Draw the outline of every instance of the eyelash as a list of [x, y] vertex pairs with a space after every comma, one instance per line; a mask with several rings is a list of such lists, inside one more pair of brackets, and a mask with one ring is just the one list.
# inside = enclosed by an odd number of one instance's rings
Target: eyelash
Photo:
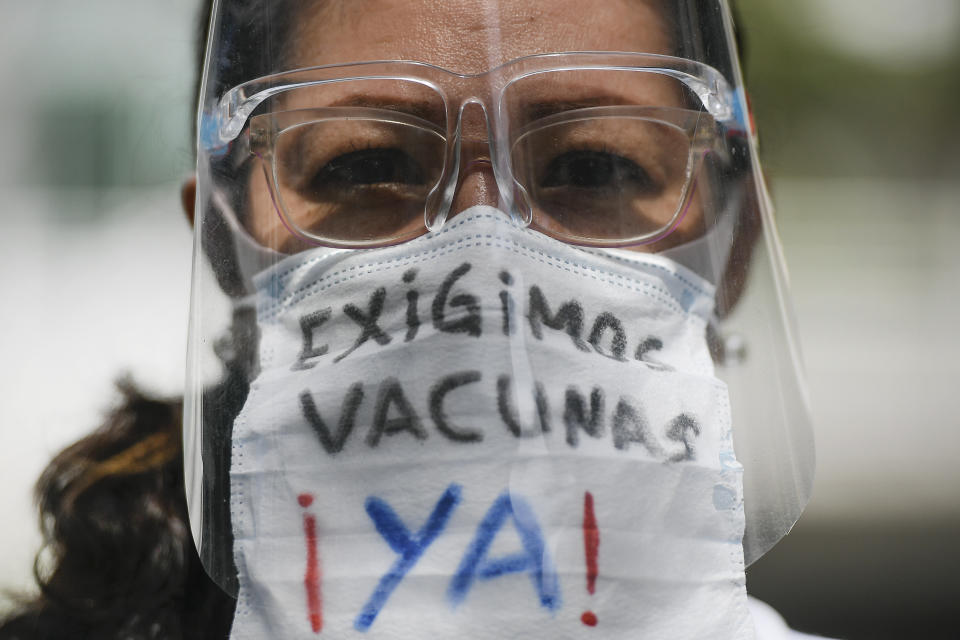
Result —
[[[600, 145], [599, 148], [584, 147], [568, 149], [553, 157], [546, 166], [544, 175], [539, 180], [541, 188], [568, 186], [590, 188], [600, 188], [611, 185], [586, 186], [581, 184], [571, 184], [570, 180], [562, 184], [558, 183], [564, 177], [555, 175], [565, 170], [569, 170], [569, 167], [554, 167], [562, 159], [567, 158], [571, 161], [603, 161], [609, 163], [613, 166], [603, 167], [607, 172], [616, 174], [619, 169], [623, 169], [625, 165], [630, 174], [627, 178], [636, 183], [641, 183], [641, 188], [648, 189], [654, 186], [652, 178], [644, 168], [632, 160], [612, 150], [606, 145]], [[569, 179], [577, 176], [568, 176]], [[556, 180], [557, 184], [551, 184]]]
[[[389, 184], [416, 185], [424, 183], [423, 169], [410, 155], [398, 148], [367, 145], [361, 147], [351, 143], [351, 149], [335, 156], [309, 177], [308, 183], [312, 188], [323, 187], [366, 188]], [[359, 179], [364, 171], [375, 173], [372, 179]], [[327, 184], [318, 185], [321, 181]]]

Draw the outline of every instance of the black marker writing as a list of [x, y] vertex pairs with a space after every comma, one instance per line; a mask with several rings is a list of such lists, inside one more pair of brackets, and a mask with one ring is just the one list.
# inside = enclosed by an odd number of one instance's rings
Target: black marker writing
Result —
[[[513, 334], [515, 329], [515, 324], [513, 320], [515, 309], [515, 302], [510, 294], [507, 290], [503, 290], [498, 294], [501, 302], [502, 322], [502, 329], [503, 335], [508, 336]], [[513, 284], [513, 277], [506, 271], [501, 271], [499, 278], [505, 285], [510, 286]]]
[[377, 323], [382, 312], [386, 295], [386, 288], [380, 287], [371, 294], [368, 304], [368, 311], [365, 313], [353, 304], [344, 305], [343, 309], [344, 313], [361, 327], [361, 332], [355, 343], [346, 351], [335, 358], [334, 362], [339, 362], [371, 338], [382, 346], [388, 344], [391, 340], [390, 336], [383, 332]]
[[542, 341], [543, 335], [541, 324], [555, 330], [564, 330], [571, 338], [575, 346], [582, 351], [589, 351], [588, 347], [582, 338], [583, 326], [583, 309], [578, 301], [570, 301], [561, 305], [556, 314], [552, 314], [548, 304], [540, 288], [532, 285], [529, 292], [528, 318], [531, 330], [535, 338]]
[[458, 388], [481, 380], [482, 374], [478, 371], [465, 371], [452, 374], [443, 378], [432, 387], [429, 396], [429, 409], [431, 418], [440, 432], [450, 439], [457, 442], [478, 442], [483, 440], [483, 432], [466, 429], [452, 425], [444, 409], [444, 400], [448, 393]]
[[[407, 398], [399, 381], [395, 378], [388, 378], [380, 386], [375, 407], [373, 424], [366, 440], [367, 444], [372, 447], [377, 447], [383, 434], [392, 435], [403, 432], [408, 431], [419, 440], [427, 439], [427, 434], [421, 424], [420, 420]], [[391, 408], [395, 408], [397, 415], [391, 416]]]
[[300, 394], [301, 409], [305, 418], [316, 434], [327, 453], [333, 455], [341, 451], [346, 441], [353, 430], [357, 411], [364, 397], [363, 387], [361, 383], [353, 384], [344, 397], [336, 433], [331, 433], [326, 424], [323, 420], [310, 393], [306, 390]]
[[664, 345], [661, 339], [655, 336], [651, 336], [643, 340], [638, 346], [635, 353], [635, 359], [646, 363], [656, 370], [673, 370], [673, 368], [663, 363], [652, 360], [648, 357], [649, 353], [662, 350]]
[[[415, 290], [409, 290], [406, 295], [407, 302], [406, 317], [406, 321], [407, 329], [404, 341], [409, 342], [413, 340], [416, 336], [420, 325], [420, 321], [417, 308], [419, 296], [419, 292]], [[403, 274], [402, 278], [405, 283], [412, 283], [416, 277], [417, 273], [417, 269], [410, 269]]]
[[[509, 337], [524, 329], [521, 318], [525, 318], [531, 335], [537, 340], [545, 340], [545, 328], [567, 335], [578, 350], [622, 362], [629, 362], [628, 347], [633, 344], [623, 319], [609, 311], [601, 311], [596, 316], [588, 315], [583, 303], [576, 299], [569, 299], [553, 309], [543, 290], [538, 285], [530, 285], [525, 298], [521, 294], [514, 274], [505, 269], [498, 269], [497, 277], [503, 285], [498, 292], [500, 317], [496, 319], [495, 303], [484, 306], [479, 296], [468, 291], [477, 277], [470, 263], [464, 262], [444, 275], [430, 304], [433, 327], [439, 332], [477, 337], [481, 336], [484, 322], [483, 308], [491, 315], [485, 321], [499, 324], [501, 335]], [[301, 347], [290, 367], [295, 371], [315, 368], [320, 357], [347, 348], [332, 360], [336, 364], [367, 343], [386, 346], [403, 331], [403, 342], [415, 342], [426, 319], [421, 318], [420, 304], [423, 293], [419, 286], [420, 274], [418, 268], [408, 268], [401, 276], [403, 284], [396, 292], [380, 286], [370, 293], [365, 308], [351, 303], [342, 305], [342, 313], [359, 327], [359, 334], [349, 334], [350, 323], [335, 322], [330, 307], [307, 313], [299, 318]], [[674, 369], [653, 355], [665, 348], [661, 337], [647, 334], [632, 350], [633, 358], [654, 370], [669, 371]], [[322, 331], [332, 332], [324, 341]], [[335, 344], [338, 339], [350, 345]]]
[[566, 430], [566, 440], [569, 445], [576, 447], [579, 441], [579, 431], [583, 430], [589, 435], [595, 438], [601, 437], [605, 431], [604, 410], [605, 400], [603, 390], [597, 386], [593, 388], [590, 395], [590, 412], [588, 418], [586, 414], [586, 399], [575, 386], [571, 386], [566, 389], [563, 420]]
[[291, 370], [303, 370], [313, 368], [316, 363], [308, 363], [307, 360], [324, 355], [328, 352], [328, 345], [314, 346], [314, 332], [331, 317], [331, 308], [324, 309], [307, 314], [301, 317], [299, 322], [302, 334], [302, 348], [297, 360], [291, 367]]
[[[421, 416], [426, 416], [443, 438], [439, 441], [456, 445], [485, 442], [488, 430], [497, 429], [491, 435], [495, 438], [504, 433], [487, 419], [464, 425], [458, 418], [477, 415], [477, 403], [488, 403], [487, 411], [496, 411], [507, 433], [516, 438], [532, 438], [552, 433], [553, 420], [562, 419], [564, 441], [572, 448], [578, 447], [584, 434], [592, 439], [611, 437], [614, 450], [626, 451], [639, 444], [649, 454], [666, 463], [680, 463], [695, 459], [702, 430], [700, 419], [690, 412], [679, 412], [671, 419], [652, 426], [641, 404], [629, 395], [612, 396], [608, 389], [597, 386], [566, 385], [560, 398], [549, 396], [543, 382], [531, 380], [518, 384], [507, 374], [489, 378], [478, 370], [464, 370], [442, 376], [421, 396], [411, 397], [396, 377], [387, 377], [380, 382], [376, 394], [366, 393], [364, 383], [356, 382], [348, 388], [341, 400], [335, 429], [331, 428], [321, 414], [332, 402], [319, 404], [321, 396], [304, 390], [298, 397], [305, 420], [328, 455], [335, 455], [345, 449], [358, 423], [369, 426], [362, 442], [371, 449], [384, 447], [384, 437], [406, 432], [418, 441], [426, 441], [429, 435]], [[521, 420], [518, 400], [532, 397], [536, 415]], [[563, 407], [562, 413], [550, 411], [552, 407]]]
[[[477, 298], [470, 294], [459, 294], [449, 298], [451, 290], [460, 278], [470, 271], [471, 267], [470, 263], [463, 263], [449, 274], [444, 280], [432, 304], [432, 318], [434, 327], [439, 331], [451, 333], [465, 333], [471, 336], [480, 337], [482, 328], [482, 319], [480, 313], [480, 308]], [[457, 320], [449, 321], [446, 317], [448, 302], [451, 309], [466, 308], [467, 315]]]
[[642, 444], [651, 454], [662, 456], [662, 449], [652, 436], [645, 416], [641, 408], [637, 407], [627, 397], [621, 397], [615, 409], [612, 421], [612, 432], [615, 449], [627, 450], [631, 443]]
[[701, 434], [701, 427], [695, 419], [685, 413], [674, 418], [667, 430], [666, 435], [670, 440], [684, 444], [684, 451], [676, 454], [669, 458], [669, 462], [679, 462], [687, 460], [692, 460], [695, 456], [695, 444], [696, 438]]
[[[500, 416], [507, 428], [514, 436], [527, 438], [536, 436], [539, 432], [535, 428], [524, 429], [520, 423], [518, 413], [511, 401], [512, 394], [510, 390], [513, 385], [511, 376], [504, 375], [497, 378], [497, 403]], [[549, 409], [545, 391], [543, 385], [538, 382], [535, 386], [534, 396], [538, 415], [540, 432], [545, 433], [550, 432]]]
[[[619, 361], [626, 361], [625, 353], [627, 344], [627, 338], [622, 323], [612, 314], [608, 312], [602, 312], [596, 318], [588, 341], [597, 353]], [[602, 347], [603, 337], [609, 329], [612, 333], [609, 352]]]

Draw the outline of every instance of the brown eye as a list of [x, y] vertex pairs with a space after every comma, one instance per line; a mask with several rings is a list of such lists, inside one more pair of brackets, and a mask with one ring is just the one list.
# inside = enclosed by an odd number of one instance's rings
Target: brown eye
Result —
[[566, 152], [552, 159], [546, 167], [540, 182], [540, 188], [571, 187], [590, 189], [617, 189], [630, 188], [636, 190], [647, 190], [653, 188], [653, 182], [645, 170], [634, 162], [622, 156], [607, 152], [588, 150], [577, 150]]
[[366, 149], [350, 152], [336, 157], [321, 169], [311, 181], [311, 187], [315, 190], [322, 190], [326, 188], [344, 188], [382, 184], [409, 185], [422, 185], [425, 181], [424, 170], [410, 155], [399, 149], [387, 148], [385, 149]]

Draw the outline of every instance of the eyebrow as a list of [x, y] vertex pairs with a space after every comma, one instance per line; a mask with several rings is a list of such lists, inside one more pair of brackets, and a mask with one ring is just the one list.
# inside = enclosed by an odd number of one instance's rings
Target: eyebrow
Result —
[[599, 96], [594, 98], [570, 101], [572, 100], [541, 101], [529, 103], [521, 106], [520, 110], [525, 120], [530, 121], [573, 110], [601, 106], [606, 106], [629, 103], [625, 100], [615, 96]]
[[375, 108], [399, 112], [417, 117], [441, 126], [445, 124], [446, 116], [444, 109], [438, 105], [427, 101], [386, 96], [373, 96], [360, 93], [356, 93], [336, 100], [327, 105], [331, 107], [356, 107]]
[[648, 95], [628, 96], [624, 94], [609, 92], [599, 92], [587, 97], [572, 99], [562, 99], [553, 100], [541, 99], [519, 104], [519, 112], [526, 122], [577, 109], [605, 106], [634, 105], [659, 106], [677, 106], [683, 108], [691, 108], [690, 100], [684, 95], [677, 96], [681, 98], [676, 105], [664, 105], [662, 100], [654, 100]]

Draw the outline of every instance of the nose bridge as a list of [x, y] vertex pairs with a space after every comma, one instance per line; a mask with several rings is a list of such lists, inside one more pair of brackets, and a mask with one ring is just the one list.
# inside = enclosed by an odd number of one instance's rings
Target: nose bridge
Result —
[[459, 165], [458, 180], [450, 212], [454, 216], [464, 210], [476, 205], [498, 206], [501, 201], [493, 169], [491, 142], [492, 135], [487, 106], [479, 97], [467, 97], [460, 103], [457, 124], [457, 134], [459, 138], [459, 156], [456, 160]]

